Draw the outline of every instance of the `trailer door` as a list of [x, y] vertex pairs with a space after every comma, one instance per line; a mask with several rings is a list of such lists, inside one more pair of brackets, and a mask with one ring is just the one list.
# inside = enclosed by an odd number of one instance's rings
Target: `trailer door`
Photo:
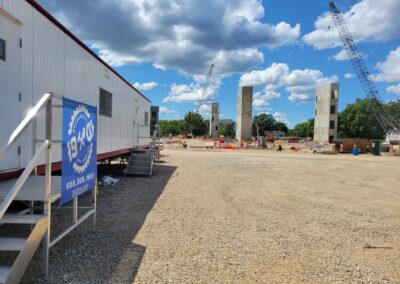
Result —
[[[22, 55], [21, 24], [10, 16], [0, 9], [0, 96], [1, 100], [0, 107], [0, 148], [6, 143], [8, 139], [19, 123], [21, 111], [20, 107], [21, 93], [21, 59]], [[17, 141], [14, 145], [0, 161], [0, 171], [6, 171], [20, 168], [20, 141]]]

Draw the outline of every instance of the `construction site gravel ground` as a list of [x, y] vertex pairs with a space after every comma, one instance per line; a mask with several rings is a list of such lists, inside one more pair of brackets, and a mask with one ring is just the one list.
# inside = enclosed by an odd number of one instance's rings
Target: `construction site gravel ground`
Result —
[[[400, 283], [400, 161], [398, 157], [376, 157], [369, 155], [355, 157], [348, 155], [325, 155], [283, 152], [214, 150], [165, 149], [165, 157], [155, 177], [125, 177], [115, 189], [100, 188], [98, 199], [97, 229], [93, 232], [88, 221], [51, 249], [50, 273], [48, 278], [40, 278], [40, 282], [57, 283], [291, 283]], [[37, 255], [25, 277], [23, 282], [37, 281], [40, 271], [40, 260]], [[59, 220], [71, 220], [69, 216]]]

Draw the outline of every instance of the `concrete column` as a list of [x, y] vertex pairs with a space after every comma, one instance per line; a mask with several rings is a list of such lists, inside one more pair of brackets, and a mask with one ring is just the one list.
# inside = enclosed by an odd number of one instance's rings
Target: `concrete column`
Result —
[[339, 84], [335, 83], [331, 83], [327, 85], [319, 86], [316, 91], [316, 100], [314, 128], [314, 141], [321, 143], [332, 143], [333, 139], [337, 139], [338, 113], [338, 106], [339, 88]]
[[238, 99], [237, 104], [237, 112], [236, 135], [236, 139], [240, 141], [245, 140], [249, 140], [252, 135], [252, 108], [253, 90], [253, 86], [244, 86], [239, 88], [237, 98]]
[[211, 103], [210, 108], [210, 124], [209, 134], [213, 139], [217, 139], [219, 136], [218, 128], [219, 122], [219, 104], [217, 103]]

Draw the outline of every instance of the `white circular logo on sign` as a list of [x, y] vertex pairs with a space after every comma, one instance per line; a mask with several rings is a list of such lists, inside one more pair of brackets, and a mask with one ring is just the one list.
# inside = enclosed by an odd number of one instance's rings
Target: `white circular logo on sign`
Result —
[[75, 172], [80, 174], [84, 172], [89, 165], [94, 148], [94, 126], [90, 114], [85, 105], [79, 105], [74, 111], [69, 124], [68, 132], [69, 140], [67, 143], [67, 149], [68, 155], [70, 162], [73, 162], [73, 168]]

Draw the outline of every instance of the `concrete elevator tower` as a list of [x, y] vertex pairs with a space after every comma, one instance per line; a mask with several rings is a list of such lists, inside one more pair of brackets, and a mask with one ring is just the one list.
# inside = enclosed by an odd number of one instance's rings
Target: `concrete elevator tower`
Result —
[[250, 140], [252, 133], [252, 108], [253, 90], [253, 86], [244, 86], [239, 88], [237, 98], [237, 112], [236, 135], [236, 139], [240, 141], [245, 140]]
[[337, 139], [338, 113], [338, 106], [339, 88], [339, 84], [335, 83], [330, 83], [330, 84], [319, 86], [316, 91], [316, 105], [315, 110], [314, 133], [314, 141], [321, 143], [325, 143], [327, 142], [332, 143], [333, 139]]
[[209, 134], [213, 139], [217, 139], [219, 136], [218, 130], [219, 120], [219, 104], [217, 103], [211, 103], [210, 108], [210, 121]]

